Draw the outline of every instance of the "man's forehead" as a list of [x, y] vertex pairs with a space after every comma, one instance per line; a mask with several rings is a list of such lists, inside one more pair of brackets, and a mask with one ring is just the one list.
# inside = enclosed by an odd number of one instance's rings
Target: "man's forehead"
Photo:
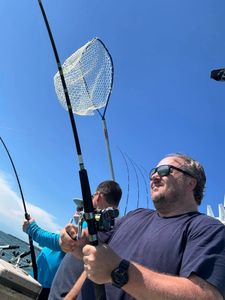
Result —
[[174, 156], [169, 156], [171, 157], [166, 157], [161, 160], [157, 165], [157, 166], [164, 165], [173, 165], [178, 167], [182, 165], [183, 165], [183, 158]]

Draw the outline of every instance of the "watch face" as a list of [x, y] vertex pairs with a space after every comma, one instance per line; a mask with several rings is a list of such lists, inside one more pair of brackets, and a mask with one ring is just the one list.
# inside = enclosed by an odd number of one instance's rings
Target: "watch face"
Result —
[[113, 280], [115, 283], [121, 285], [119, 284], [125, 285], [123, 284], [127, 283], [128, 279], [128, 275], [127, 272], [123, 271], [122, 273], [121, 270], [117, 269], [116, 269], [113, 274]]
[[128, 282], [128, 274], [129, 262], [125, 260], [122, 260], [119, 266], [120, 267], [118, 267], [112, 271], [111, 276], [113, 283], [113, 285], [119, 288], [120, 288]]

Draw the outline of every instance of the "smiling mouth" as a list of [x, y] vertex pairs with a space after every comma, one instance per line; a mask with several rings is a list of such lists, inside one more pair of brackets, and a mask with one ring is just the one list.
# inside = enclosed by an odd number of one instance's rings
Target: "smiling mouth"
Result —
[[163, 186], [161, 185], [163, 184], [153, 184], [151, 188], [153, 189], [151, 190], [157, 189]]
[[160, 186], [156, 186], [152, 187], [152, 192], [157, 192], [159, 190]]

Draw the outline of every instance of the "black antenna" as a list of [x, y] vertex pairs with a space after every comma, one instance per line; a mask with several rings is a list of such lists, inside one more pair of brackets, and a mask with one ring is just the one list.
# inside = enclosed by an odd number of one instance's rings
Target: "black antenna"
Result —
[[211, 73], [210, 78], [211, 78], [217, 81], [225, 81], [225, 69], [223, 68], [221, 69], [216, 69], [211, 71]]
[[[23, 205], [25, 214], [26, 221], [30, 219], [30, 215], [27, 212], [26, 206], [22, 190], [19, 178], [14, 164], [11, 156], [6, 146], [6, 145], [1, 137], [0, 138], [1, 142], [3, 145], [6, 151], [12, 165], [16, 178], [19, 188]], [[29, 243], [30, 247], [32, 264], [33, 270], [34, 279], [37, 279], [38, 275], [36, 260], [36, 258], [33, 243], [32, 239], [30, 235], [28, 235], [29, 237]]]

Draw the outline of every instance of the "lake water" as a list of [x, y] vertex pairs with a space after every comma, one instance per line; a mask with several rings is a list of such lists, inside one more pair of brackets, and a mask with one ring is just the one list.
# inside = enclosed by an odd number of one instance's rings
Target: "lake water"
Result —
[[[17, 258], [19, 254], [29, 251], [30, 249], [29, 243], [27, 243], [24, 241], [14, 236], [1, 231], [0, 232], [0, 246], [7, 245], [15, 246], [15, 245], [20, 247], [17, 249], [13, 249], [0, 251], [0, 258], [8, 262], [13, 261], [11, 260], [15, 259], [14, 262], [16, 262], [16, 258]], [[25, 270], [30, 273], [32, 271], [32, 267], [30, 266], [31, 258], [30, 254], [25, 257], [21, 259], [20, 264], [21, 262], [21, 266], [24, 266], [24, 270]], [[36, 258], [40, 252], [40, 248], [35, 247], [35, 250]]]

